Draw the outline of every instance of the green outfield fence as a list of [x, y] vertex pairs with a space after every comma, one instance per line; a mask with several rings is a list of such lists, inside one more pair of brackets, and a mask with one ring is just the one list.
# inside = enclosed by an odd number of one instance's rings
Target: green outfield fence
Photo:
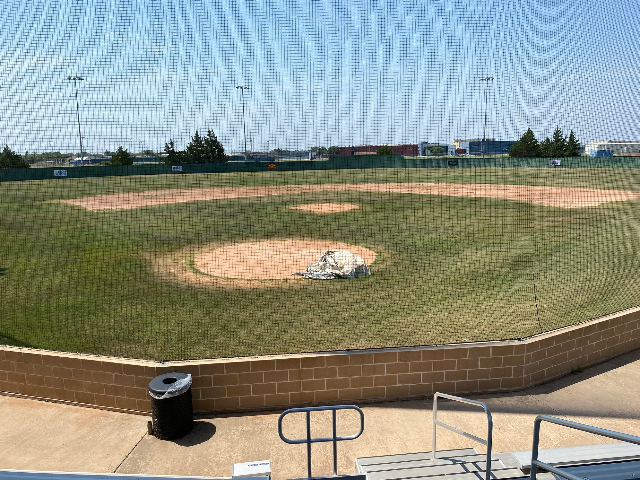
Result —
[[356, 156], [334, 157], [324, 160], [303, 161], [275, 160], [271, 162], [235, 162], [204, 164], [141, 164], [126, 166], [96, 166], [17, 169], [0, 169], [0, 182], [40, 180], [55, 178], [80, 178], [120, 176], [210, 173], [258, 172], [271, 170], [284, 171], [332, 170], [351, 169], [394, 168], [466, 168], [493, 167], [508, 168], [512, 167], [559, 168], [638, 168], [640, 164], [640, 157], [625, 157], [621, 156], [598, 158], [581, 156], [561, 159], [560, 165], [550, 165], [550, 158], [510, 158], [504, 157], [490, 158], [456, 157], [418, 158], [406, 158], [399, 156], [360, 155]]

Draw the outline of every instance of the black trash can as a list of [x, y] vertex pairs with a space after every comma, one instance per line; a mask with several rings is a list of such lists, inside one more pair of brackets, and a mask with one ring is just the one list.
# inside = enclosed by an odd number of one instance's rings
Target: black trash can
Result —
[[148, 387], [151, 399], [152, 419], [152, 427], [153, 435], [160, 439], [167, 440], [179, 438], [190, 432], [193, 427], [193, 414], [191, 384], [191, 375], [174, 372], [158, 376], [151, 380]]

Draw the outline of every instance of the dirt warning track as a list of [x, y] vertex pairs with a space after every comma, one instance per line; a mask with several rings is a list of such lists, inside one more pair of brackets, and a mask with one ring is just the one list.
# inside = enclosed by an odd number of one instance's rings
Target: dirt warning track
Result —
[[561, 208], [571, 208], [594, 207], [607, 203], [628, 201], [640, 198], [640, 193], [635, 191], [519, 185], [432, 183], [367, 183], [363, 184], [332, 184], [211, 188], [199, 189], [174, 189], [102, 195], [65, 200], [61, 202], [83, 207], [91, 211], [126, 210], [158, 205], [192, 202], [306, 193], [312, 192], [349, 191], [451, 196], [456, 197], [491, 198], [528, 202], [538, 205]]

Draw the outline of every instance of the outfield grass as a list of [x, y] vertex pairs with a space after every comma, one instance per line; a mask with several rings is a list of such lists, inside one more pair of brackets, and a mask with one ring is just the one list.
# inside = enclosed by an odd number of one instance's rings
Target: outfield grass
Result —
[[[0, 342], [50, 349], [158, 359], [203, 358], [517, 338], [564, 326], [640, 304], [638, 273], [640, 265], [640, 201], [609, 204], [595, 208], [561, 209], [508, 200], [362, 192], [328, 192], [163, 205], [131, 210], [95, 212], [56, 201], [92, 195], [170, 188], [373, 182], [426, 182], [514, 184], [640, 190], [640, 169], [479, 168], [475, 169], [393, 169], [117, 177], [2, 183], [0, 191]], [[325, 239], [361, 245], [379, 252], [370, 277], [350, 281], [304, 282], [296, 287], [266, 282], [264, 288], [199, 288], [164, 279], [153, 271], [149, 257], [165, 255], [189, 246], [280, 238]], [[294, 205], [329, 201], [360, 204], [361, 209], [324, 216], [288, 209]]]

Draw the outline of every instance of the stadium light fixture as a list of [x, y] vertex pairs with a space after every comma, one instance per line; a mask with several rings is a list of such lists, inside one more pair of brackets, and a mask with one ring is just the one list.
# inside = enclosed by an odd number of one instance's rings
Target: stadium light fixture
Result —
[[80, 122], [79, 110], [78, 89], [77, 82], [84, 81], [84, 78], [77, 76], [72, 77], [68, 75], [67, 80], [74, 82], [77, 113], [78, 129], [79, 133], [80, 151], [80, 160], [81, 165], [84, 157], [83, 150], [81, 131]]
[[245, 113], [244, 92], [244, 90], [248, 90], [250, 88], [247, 86], [236, 86], [236, 89], [238, 89], [241, 91], [243, 111], [243, 119], [244, 141], [245, 163], [247, 160], [247, 147], [246, 132]]
[[482, 155], [484, 160], [485, 155], [486, 145], [486, 132], [487, 118], [488, 100], [488, 96], [489, 82], [494, 80], [494, 77], [485, 77], [480, 79], [481, 81], [485, 81], [487, 86], [485, 90], [485, 112], [484, 125], [482, 145]]

